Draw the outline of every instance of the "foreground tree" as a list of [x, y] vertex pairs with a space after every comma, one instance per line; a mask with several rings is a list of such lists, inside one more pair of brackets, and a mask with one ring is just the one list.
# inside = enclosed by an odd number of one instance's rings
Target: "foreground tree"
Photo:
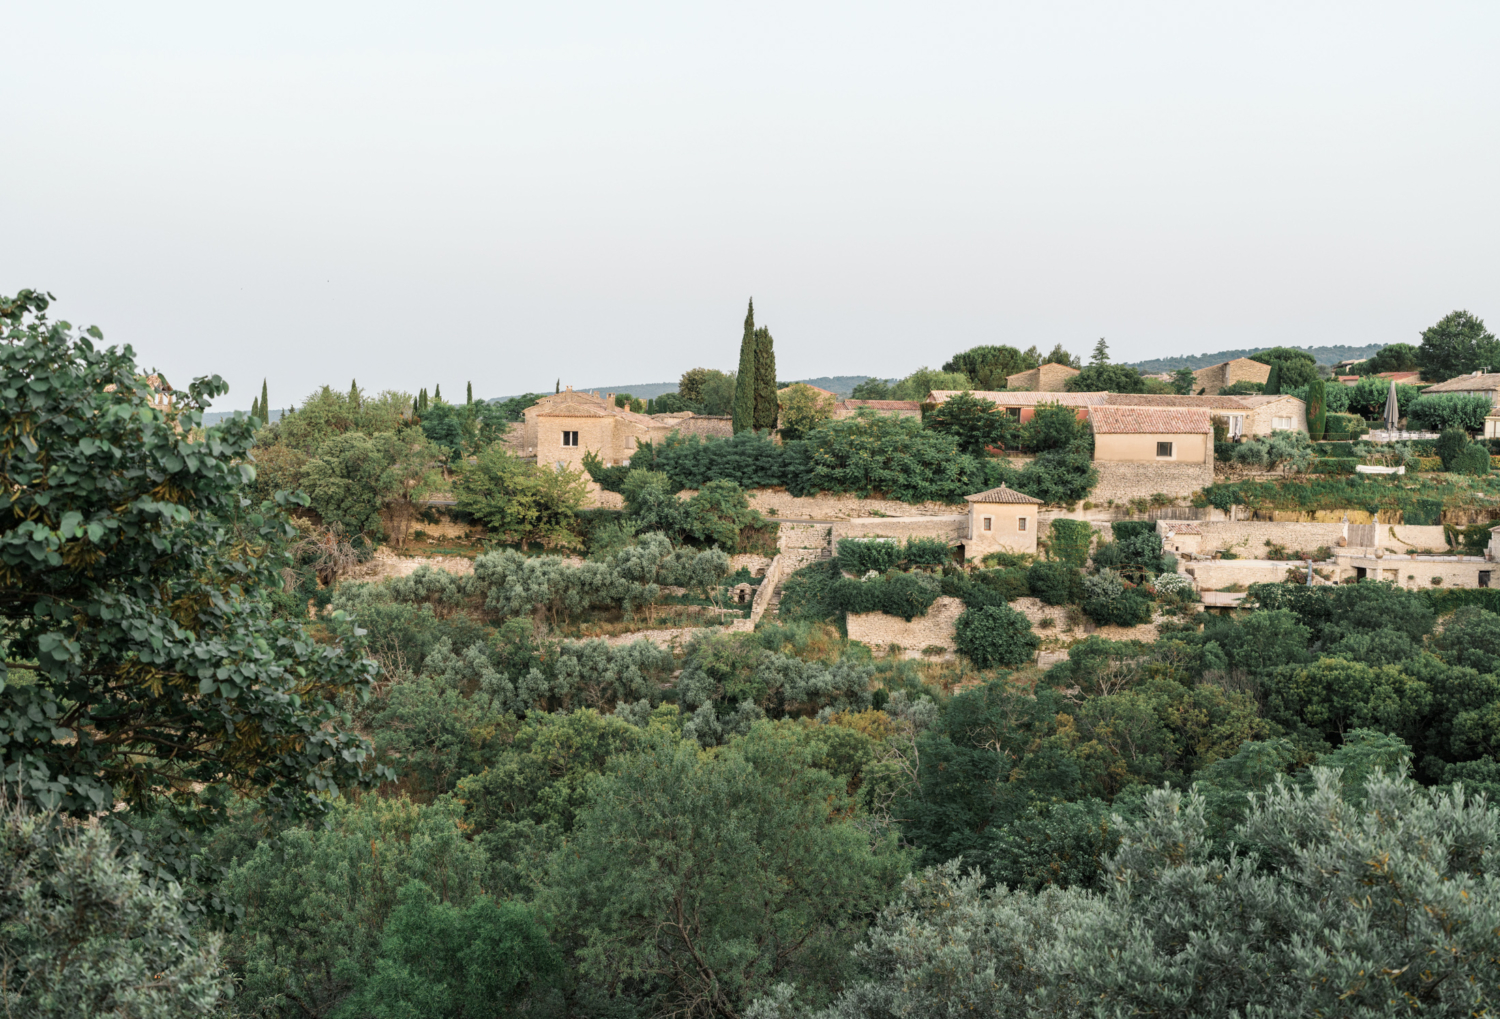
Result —
[[643, 752], [614, 761], [579, 819], [573, 841], [555, 855], [550, 889], [542, 898], [562, 930], [578, 932], [575, 948], [581, 975], [604, 982], [637, 981], [671, 1014], [682, 1016], [734, 1016], [777, 981], [791, 981], [816, 991], [836, 981], [866, 920], [905, 870], [906, 858], [885, 841], [876, 842], [847, 819], [852, 807], [843, 783], [807, 763], [807, 753], [764, 722], [738, 743], [706, 755], [694, 744], [659, 735]]
[[1000, 409], [991, 401], [974, 397], [971, 392], [962, 392], [948, 400], [924, 416], [924, 422], [928, 428], [950, 435], [956, 442], [961, 453], [980, 458], [988, 456], [991, 447], [1003, 449], [1016, 445], [1018, 429], [1016, 421]]
[[1438, 382], [1483, 369], [1493, 372], [1500, 369], [1500, 342], [1486, 327], [1482, 320], [1466, 311], [1454, 311], [1424, 331], [1415, 358], [1424, 380]]
[[1106, 867], [1104, 891], [1046, 889], [1034, 895], [989, 888], [954, 862], [907, 879], [901, 898], [885, 912], [859, 954], [876, 979], [849, 990], [829, 1010], [801, 1012], [793, 988], [779, 988], [749, 1012], [754, 1019], [814, 1014], [824, 1019], [937, 1015], [1082, 1016], [1468, 1016], [1493, 1014], [1500, 988], [1500, 813], [1483, 800], [1466, 800], [1461, 790], [1426, 790], [1403, 776], [1375, 772], [1361, 789], [1346, 791], [1335, 768], [1314, 768], [1304, 791], [1279, 778], [1252, 801], [1235, 834], [1255, 851], [1226, 859], [1213, 855], [1205, 798], [1162, 789], [1149, 794], [1136, 820], [1112, 819], [1122, 844]]
[[376, 778], [364, 766], [368, 742], [343, 730], [340, 698], [365, 698], [376, 667], [336, 646], [313, 643], [294, 622], [273, 618], [268, 592], [280, 586], [286, 543], [296, 534], [274, 504], [250, 507], [252, 421], [240, 414], [204, 431], [200, 414], [209, 399], [228, 390], [218, 377], [199, 379], [164, 412], [152, 404], [157, 392], [139, 376], [130, 347], [100, 349], [65, 323], [46, 321], [47, 297], [27, 292], [0, 305], [7, 329], [0, 359], [0, 472], [8, 497], [0, 511], [0, 628], [8, 668], [33, 678], [0, 688], [0, 764], [23, 798], [81, 816], [118, 803], [144, 807], [162, 799], [196, 805], [194, 787], [254, 789], [274, 810], [313, 811], [341, 790]]
[[155, 880], [134, 861], [119, 853], [103, 827], [73, 827], [59, 832], [50, 817], [8, 803], [0, 820], [0, 966], [0, 1007], [6, 1016], [65, 1019], [82, 1015], [139, 1019], [183, 1019], [208, 1014], [230, 987], [219, 966], [219, 935], [194, 935], [191, 929], [192, 912], [176, 882]]

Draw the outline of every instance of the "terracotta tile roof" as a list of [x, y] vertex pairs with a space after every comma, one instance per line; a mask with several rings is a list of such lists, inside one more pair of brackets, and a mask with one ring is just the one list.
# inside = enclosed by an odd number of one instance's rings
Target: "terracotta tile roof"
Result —
[[[972, 391], [970, 395], [978, 399], [988, 400], [1000, 406], [1033, 406], [1044, 403], [1054, 403], [1071, 407], [1092, 406], [1104, 403], [1110, 394], [1103, 392], [1089, 392], [1085, 393], [1044, 391], [1024, 392], [994, 391]], [[930, 402], [941, 404], [963, 391], [933, 391], [929, 394]]]
[[572, 405], [545, 409], [538, 412], [537, 417], [560, 418], [600, 418], [613, 416], [602, 408]]
[[1248, 407], [1260, 407], [1272, 403], [1284, 400], [1292, 400], [1305, 405], [1305, 401], [1287, 394], [1278, 395], [1253, 395], [1238, 398]]
[[854, 410], [867, 408], [878, 410], [904, 410], [919, 411], [921, 406], [920, 401], [910, 400], [859, 400], [847, 399], [840, 402], [839, 406], [847, 409]]
[[1211, 432], [1210, 411], [1205, 407], [1183, 407], [1169, 408], [1134, 406], [1097, 406], [1090, 413], [1095, 434], [1194, 434]]
[[1154, 407], [1194, 407], [1230, 410], [1247, 410], [1246, 397], [1222, 396], [1207, 396], [1159, 394], [1125, 394], [1109, 393], [1107, 397], [1106, 404], [1114, 406]]
[[1476, 392], [1500, 389], [1500, 373], [1462, 375], [1444, 382], [1434, 384], [1426, 388], [1425, 393], [1450, 392]]
[[1183, 523], [1181, 524], [1169, 524], [1168, 526], [1171, 532], [1175, 534], [1200, 535], [1202, 534], [1200, 527], [1194, 523]]
[[1042, 505], [1042, 500], [1008, 488], [1003, 483], [1000, 487], [974, 494], [965, 497], [966, 501], [973, 503], [1013, 503]]

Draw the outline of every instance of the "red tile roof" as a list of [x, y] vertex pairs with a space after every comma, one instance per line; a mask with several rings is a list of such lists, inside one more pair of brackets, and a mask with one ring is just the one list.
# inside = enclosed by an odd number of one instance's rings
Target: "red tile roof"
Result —
[[[988, 400], [1000, 406], [1033, 406], [1045, 403], [1054, 403], [1070, 407], [1091, 406], [1104, 403], [1110, 394], [1103, 392], [1093, 392], [1015, 391], [973, 391], [969, 394], [977, 399]], [[933, 391], [929, 394], [931, 402], [941, 404], [963, 391]]]
[[1003, 483], [1000, 487], [982, 492], [966, 496], [966, 500], [972, 503], [1016, 503], [1042, 505], [1042, 500], [1008, 488]]
[[1195, 407], [1166, 408], [1131, 406], [1097, 406], [1091, 409], [1091, 420], [1095, 434], [1198, 434], [1211, 432], [1210, 412], [1207, 408]]

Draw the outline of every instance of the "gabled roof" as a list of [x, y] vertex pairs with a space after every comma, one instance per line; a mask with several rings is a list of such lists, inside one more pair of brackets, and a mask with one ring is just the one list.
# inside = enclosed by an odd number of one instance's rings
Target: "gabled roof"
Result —
[[1285, 400], [1291, 400], [1305, 405], [1305, 401], [1289, 394], [1280, 394], [1264, 395], [1256, 394], [1237, 398], [1249, 407], [1260, 407], [1272, 403]]
[[1425, 393], [1479, 391], [1487, 391], [1500, 389], [1500, 373], [1477, 373], [1466, 375], [1462, 375], [1444, 382], [1437, 383], [1426, 388]]
[[1203, 530], [1195, 523], [1168, 524], [1169, 531], [1174, 534], [1201, 535]]
[[1194, 407], [1230, 410], [1244, 410], [1248, 408], [1245, 397], [1224, 396], [1157, 394], [1123, 394], [1109, 393], [1105, 402], [1109, 405], [1118, 406], [1153, 407]]
[[[1055, 403], [1064, 406], [1092, 406], [1104, 403], [1109, 394], [1104, 392], [1090, 392], [1086, 393], [1041, 391], [1023, 392], [997, 391], [976, 391], [968, 391], [976, 399], [990, 400], [1000, 406], [1033, 406], [1044, 403]], [[966, 391], [944, 391], [931, 391], [928, 402], [940, 404]]]
[[849, 410], [868, 409], [891, 411], [904, 410], [919, 411], [921, 406], [920, 401], [910, 400], [859, 400], [847, 399], [839, 402], [838, 406]]
[[1009, 488], [1003, 484], [999, 487], [964, 497], [969, 503], [1006, 503], [1042, 505], [1041, 500]]
[[1211, 432], [1210, 412], [1207, 408], [1197, 407], [1164, 408], [1135, 406], [1097, 406], [1092, 409], [1090, 416], [1095, 434], [1195, 434]]

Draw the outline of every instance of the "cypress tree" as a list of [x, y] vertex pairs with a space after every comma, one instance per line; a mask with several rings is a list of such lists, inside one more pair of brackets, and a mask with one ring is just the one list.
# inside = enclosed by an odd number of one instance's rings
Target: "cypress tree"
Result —
[[473, 402], [472, 389], [472, 382], [468, 382], [466, 385], [466, 406], [472, 406]]
[[1273, 364], [1264, 387], [1263, 393], [1266, 395], [1280, 395], [1281, 390], [1280, 383], [1280, 369], [1279, 364]]
[[555, 384], [555, 394], [559, 394], [561, 390], [560, 389], [560, 378], [558, 378]]
[[250, 411], [250, 416], [254, 418], [263, 420], [263, 419], [258, 399], [253, 399]]
[[755, 330], [753, 308], [753, 297], [749, 303], [743, 332], [732, 412], [732, 431], [736, 433], [755, 426], [756, 352], [758, 342]]
[[351, 388], [349, 394], [348, 400], [352, 408], [358, 408], [360, 404], [360, 396], [357, 381], [351, 379]]
[[263, 383], [260, 398], [260, 408], [265, 419], [269, 422], [269, 406], [268, 393], [266, 380], [263, 376]]
[[1319, 378], [1309, 383], [1306, 396], [1307, 414], [1310, 438], [1314, 440], [1322, 440], [1326, 429], [1326, 387], [1323, 379]]
[[777, 390], [775, 357], [772, 337], [768, 328], [762, 327], [756, 330], [754, 429], [775, 429], [779, 413], [779, 406]]
[[440, 384], [437, 384], [434, 389], [433, 398], [434, 402], [442, 402]]

